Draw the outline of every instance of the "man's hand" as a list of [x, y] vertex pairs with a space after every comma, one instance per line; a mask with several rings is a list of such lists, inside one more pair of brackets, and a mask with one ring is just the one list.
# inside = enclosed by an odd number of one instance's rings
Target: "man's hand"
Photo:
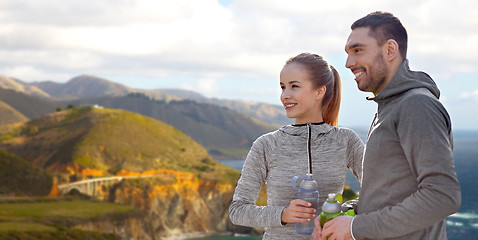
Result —
[[310, 220], [311, 219], [315, 217], [316, 210], [312, 208], [310, 208], [311, 204], [308, 202], [300, 199], [296, 199], [291, 201], [288, 207], [287, 207], [282, 211], [281, 220], [283, 224], [288, 223], [297, 223], [295, 222], [302, 223], [309, 222]]
[[316, 217], [314, 221], [315, 225], [313, 233], [312, 231], [312, 236], [314, 240], [321, 240], [322, 238], [322, 230], [320, 224], [320, 217]]
[[326, 223], [322, 232], [322, 240], [352, 240], [351, 232], [350, 228], [353, 217], [349, 216], [340, 216]]

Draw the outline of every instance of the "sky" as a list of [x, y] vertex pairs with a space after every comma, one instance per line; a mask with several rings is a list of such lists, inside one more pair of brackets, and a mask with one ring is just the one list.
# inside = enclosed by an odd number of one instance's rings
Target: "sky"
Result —
[[407, 30], [409, 38], [408, 57], [411, 69], [426, 72], [434, 79], [441, 91], [441, 100], [451, 116], [454, 130], [478, 130], [478, 44], [478, 1], [472, 0], [453, 1], [445, 0], [402, 0], [398, 5], [396, 1], [370, 0], [357, 1], [277, 0], [98, 0], [93, 1], [75, 0], [0, 0], [0, 75], [16, 78], [26, 82], [47, 81], [65, 82], [78, 75], [87, 74], [107, 79], [133, 88], [146, 89], [176, 88], [196, 91], [207, 97], [244, 100], [281, 105], [280, 100], [279, 74], [286, 60], [302, 52], [309, 52], [321, 55], [338, 70], [342, 78], [343, 94], [339, 125], [347, 127], [368, 127], [376, 110], [376, 103], [365, 100], [370, 93], [361, 92], [357, 89], [353, 74], [345, 67], [346, 55], [344, 48], [352, 22], [374, 11], [388, 11], [398, 17]]

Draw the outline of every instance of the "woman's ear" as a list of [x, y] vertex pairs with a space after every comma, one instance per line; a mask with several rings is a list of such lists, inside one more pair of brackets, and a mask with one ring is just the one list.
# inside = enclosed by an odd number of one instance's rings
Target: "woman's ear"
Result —
[[317, 95], [316, 94], [317, 99], [322, 99], [324, 96], [326, 92], [326, 87], [324, 86], [319, 87], [316, 91]]

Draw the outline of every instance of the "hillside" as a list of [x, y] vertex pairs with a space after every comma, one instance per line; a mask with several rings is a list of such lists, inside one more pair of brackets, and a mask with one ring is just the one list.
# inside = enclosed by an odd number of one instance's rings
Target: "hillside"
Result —
[[[38, 118], [48, 113], [54, 112], [56, 108], [55, 104], [47, 100], [10, 89], [0, 88], [0, 101], [1, 101], [7, 104], [12, 108], [19, 112], [26, 117], [30, 119]], [[1, 120], [4, 116], [0, 116]]]
[[38, 119], [21, 124], [11, 125], [0, 127], [0, 147], [25, 159], [50, 172], [58, 172], [69, 175], [113, 175], [122, 170], [139, 172], [161, 168], [195, 172], [206, 169], [213, 170], [221, 169], [222, 165], [213, 163], [205, 149], [196, 142], [174, 127], [148, 117], [121, 110], [84, 107], [50, 114]]
[[[142, 232], [153, 232], [154, 236], [166, 237], [203, 232], [224, 232], [230, 225], [228, 218], [228, 205], [231, 200], [239, 176], [238, 172], [211, 159], [205, 149], [181, 131], [158, 120], [123, 110], [88, 107], [79, 107], [49, 114], [41, 118], [27, 122], [0, 126], [0, 147], [21, 157], [44, 169], [63, 183], [84, 179], [115, 175], [120, 176], [132, 176], [151, 175], [155, 177], [123, 180], [110, 187], [99, 187], [96, 197], [100, 200], [129, 205], [140, 209], [146, 214], [142, 221], [149, 224], [146, 228], [130, 223], [130, 227], [134, 230], [130, 236], [144, 236]], [[100, 232], [111, 232], [110, 228], [104, 226], [115, 226], [116, 222], [98, 222], [77, 227], [81, 229], [88, 229]]]
[[52, 177], [40, 168], [34, 166], [29, 162], [13, 154], [4, 151], [0, 149], [0, 195], [11, 195], [9, 194], [28, 196], [43, 196], [48, 195], [52, 187]]
[[141, 94], [132, 94], [122, 97], [104, 97], [100, 98], [84, 99], [73, 101], [63, 101], [61, 105], [65, 106], [72, 103], [78, 106], [83, 105], [98, 105], [111, 108], [123, 109], [149, 116], [169, 124], [183, 131], [202, 145], [209, 149], [230, 148], [238, 148], [249, 149], [253, 141], [258, 137], [264, 133], [277, 129], [278, 126], [265, 123], [254, 119], [246, 115], [238, 113], [229, 109], [215, 105], [195, 102], [190, 100], [178, 101], [158, 101]]
[[19, 92], [22, 92], [29, 95], [45, 98], [49, 98], [49, 95], [37, 87], [36, 86], [32, 86], [17, 79], [11, 78], [4, 76], [0, 75], [0, 88], [9, 89]]
[[7, 104], [1, 101], [0, 102], [0, 125], [10, 124], [11, 123], [20, 122], [28, 120], [28, 118]]
[[[156, 91], [168, 94], [179, 98], [185, 100], [192, 100], [196, 101], [200, 103], [206, 103], [210, 104], [217, 105], [231, 109], [240, 113], [245, 114], [265, 122], [282, 126], [293, 123], [293, 121], [286, 116], [284, 108], [282, 106], [258, 102], [250, 101], [236, 100], [232, 100], [212, 98], [208, 98], [204, 96], [199, 93], [192, 91], [176, 89], [156, 89]], [[278, 100], [278, 104], [280, 103]]]
[[[102, 97], [107, 96], [124, 96], [133, 93], [141, 93], [156, 100], [174, 101], [189, 100], [216, 105], [229, 108], [233, 110], [271, 124], [282, 125], [290, 124], [291, 120], [287, 118], [283, 109], [279, 104], [275, 105], [250, 101], [220, 99], [212, 98], [208, 98], [199, 93], [192, 91], [177, 89], [159, 89], [151, 90], [131, 88], [121, 84], [116, 83], [107, 79], [97, 77], [89, 75], [82, 75], [73, 78], [64, 83], [46, 81], [26, 83], [16, 79], [4, 77], [0, 76], [0, 86], [10, 86], [5, 88], [13, 89], [26, 94], [65, 100]], [[33, 90], [39, 91], [38, 94]]]

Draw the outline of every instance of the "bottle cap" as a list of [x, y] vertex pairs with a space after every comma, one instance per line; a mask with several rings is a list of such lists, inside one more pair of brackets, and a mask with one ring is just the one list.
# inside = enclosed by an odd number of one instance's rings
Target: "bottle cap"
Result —
[[322, 211], [330, 213], [340, 212], [341, 210], [341, 206], [336, 199], [336, 194], [332, 193], [330, 193], [329, 192], [327, 201], [325, 201], [322, 207]]
[[313, 174], [306, 174], [306, 176], [302, 181], [300, 184], [300, 188], [308, 190], [317, 190], [318, 188], [317, 182], [315, 180], [312, 175]]
[[328, 201], [335, 202], [336, 200], [336, 194], [334, 193], [329, 193], [328, 196]]

